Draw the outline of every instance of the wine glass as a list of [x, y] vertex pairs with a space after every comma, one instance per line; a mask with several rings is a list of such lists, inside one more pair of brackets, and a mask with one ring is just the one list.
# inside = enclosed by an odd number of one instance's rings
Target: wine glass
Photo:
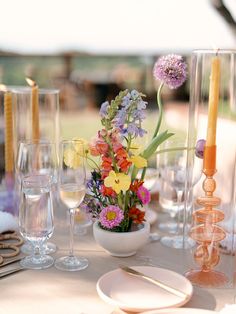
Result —
[[[173, 188], [176, 193], [176, 203], [177, 207], [176, 212], [173, 216], [177, 218], [177, 226], [176, 233], [172, 236], [165, 236], [161, 238], [161, 243], [166, 246], [174, 248], [190, 248], [196, 243], [190, 238], [186, 236], [184, 240], [182, 229], [183, 230], [184, 226], [181, 226], [181, 216], [184, 210], [182, 205], [184, 201], [184, 193], [187, 176], [187, 147], [185, 141], [176, 140], [174, 141], [167, 141], [162, 145], [161, 150], [159, 154], [159, 162], [161, 175], [163, 179], [168, 184]], [[201, 162], [195, 163], [194, 177], [191, 182], [192, 187], [198, 182], [202, 173], [201, 171], [202, 167]]]
[[42, 269], [50, 267], [54, 263], [54, 259], [50, 256], [45, 254], [45, 252], [42, 247], [46, 240], [52, 236], [54, 227], [53, 226], [53, 208], [50, 190], [51, 184], [51, 178], [47, 175], [30, 175], [32, 176], [27, 176], [22, 179], [22, 196], [19, 211], [19, 230], [24, 239], [30, 242], [33, 248], [32, 255], [25, 257], [20, 263], [22, 267], [33, 269]]
[[84, 257], [78, 257], [74, 255], [74, 245], [73, 241], [75, 213], [82, 202], [84, 198], [86, 190], [86, 174], [84, 162], [84, 147], [82, 142], [78, 140], [65, 140], [60, 143], [60, 154], [59, 159], [60, 161], [58, 187], [59, 187], [61, 201], [66, 205], [69, 211], [70, 221], [70, 248], [69, 255], [57, 259], [55, 263], [55, 267], [61, 270], [68, 271], [76, 271], [84, 269], [88, 267], [88, 260]]
[[[23, 178], [28, 175], [45, 174], [49, 175], [51, 179], [51, 185], [50, 192], [55, 188], [57, 180], [58, 160], [56, 153], [56, 147], [54, 143], [45, 140], [35, 141], [29, 141], [31, 140], [19, 143], [16, 160], [16, 174], [18, 185], [18, 194], [22, 193], [21, 192], [21, 183]], [[44, 244], [43, 248], [47, 254], [54, 253], [57, 249], [54, 243], [49, 242]], [[21, 251], [26, 254], [31, 254], [33, 248], [30, 243], [26, 243], [21, 247]]]

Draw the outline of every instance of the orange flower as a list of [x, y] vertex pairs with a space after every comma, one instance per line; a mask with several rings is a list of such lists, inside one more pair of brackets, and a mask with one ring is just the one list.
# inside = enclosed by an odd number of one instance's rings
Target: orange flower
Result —
[[108, 144], [105, 142], [101, 140], [98, 140], [96, 143], [96, 147], [97, 151], [101, 154], [103, 154], [107, 153], [107, 152], [109, 148]]
[[94, 156], [99, 156], [100, 154], [96, 147], [96, 140], [94, 140], [90, 143], [89, 144], [89, 150], [91, 155]]
[[112, 158], [104, 156], [102, 158], [102, 162], [101, 166], [105, 171], [109, 171], [112, 170]]
[[127, 172], [127, 171], [131, 165], [132, 163], [127, 160], [126, 158], [123, 158], [118, 160], [117, 164], [120, 168], [122, 172]]
[[108, 187], [104, 186], [106, 185], [102, 185], [101, 188], [101, 193], [105, 196], [113, 196], [113, 198], [116, 194], [115, 192], [112, 188]]
[[143, 222], [144, 220], [145, 222], [144, 215], [145, 217], [145, 212], [135, 207], [131, 207], [129, 210], [129, 214], [128, 214], [130, 218], [131, 218], [133, 222], [139, 224]]
[[128, 155], [126, 150], [123, 148], [119, 148], [116, 152], [116, 158], [119, 159], [123, 158], [127, 158]]
[[140, 188], [139, 187], [143, 185], [144, 181], [143, 181], [136, 179], [132, 182], [132, 183], [130, 187], [130, 190], [133, 192], [138, 192], [136, 191]]

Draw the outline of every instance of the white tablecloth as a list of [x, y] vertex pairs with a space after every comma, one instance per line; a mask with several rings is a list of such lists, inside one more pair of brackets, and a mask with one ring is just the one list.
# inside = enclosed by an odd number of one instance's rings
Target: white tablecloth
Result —
[[[89, 267], [83, 271], [75, 272], [63, 272], [58, 270], [53, 267], [45, 270], [26, 270], [4, 278], [0, 280], [0, 314], [67, 314], [112, 314], [124, 313], [100, 299], [96, 291], [96, 283], [100, 276], [109, 271], [116, 269], [121, 262], [131, 266], [134, 265], [144, 265], [145, 257], [149, 256], [155, 266], [164, 267], [182, 273], [188, 269], [183, 269], [183, 252], [180, 250], [170, 249], [163, 246], [158, 242], [149, 243], [135, 256], [127, 258], [121, 258], [111, 257], [100, 248], [94, 241], [92, 234], [92, 227], [86, 236], [81, 237], [75, 236], [75, 248], [77, 254], [85, 256], [89, 259]], [[219, 311], [227, 303], [232, 303], [236, 294], [236, 289], [203, 289], [194, 287], [194, 293], [190, 302], [185, 307], [201, 308]], [[53, 257], [58, 257], [67, 253], [69, 244], [68, 237], [68, 229], [65, 224], [66, 216], [62, 209], [56, 209], [55, 230], [52, 241], [58, 245], [59, 250]], [[15, 266], [7, 266], [10, 268]]]

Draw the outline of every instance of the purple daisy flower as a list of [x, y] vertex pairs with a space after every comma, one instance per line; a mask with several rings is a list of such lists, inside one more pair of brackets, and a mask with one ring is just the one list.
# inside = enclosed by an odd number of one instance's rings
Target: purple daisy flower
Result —
[[124, 218], [124, 216], [123, 212], [120, 208], [120, 207], [114, 205], [110, 205], [108, 206], [103, 208], [99, 216], [99, 220], [102, 226], [106, 228], [111, 229], [118, 226]]
[[200, 158], [203, 159], [204, 151], [204, 147], [206, 142], [205, 139], [201, 139], [197, 141], [195, 148], [195, 155]]
[[161, 81], [167, 85], [170, 89], [175, 89], [179, 87], [186, 81], [187, 75], [187, 65], [186, 63], [180, 55], [170, 54], [171, 55], [164, 56], [158, 59], [154, 66], [153, 71], [154, 78]]

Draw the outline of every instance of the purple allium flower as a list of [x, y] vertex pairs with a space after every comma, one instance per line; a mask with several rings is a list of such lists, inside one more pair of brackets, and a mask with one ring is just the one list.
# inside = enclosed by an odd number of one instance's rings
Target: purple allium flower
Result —
[[171, 55], [164, 56], [158, 59], [154, 66], [153, 71], [154, 78], [161, 81], [167, 85], [170, 89], [175, 89], [181, 86], [185, 81], [187, 77], [187, 64], [185, 63], [181, 55], [169, 54]]
[[102, 226], [106, 228], [111, 229], [118, 226], [124, 218], [124, 216], [123, 212], [120, 208], [120, 207], [114, 205], [110, 205], [108, 206], [103, 208], [99, 216], [99, 220]]
[[148, 204], [150, 202], [151, 198], [150, 192], [143, 186], [140, 186], [137, 191], [137, 195], [138, 197], [141, 201], [143, 205]]
[[103, 118], [107, 115], [109, 103], [108, 101], [105, 102], [101, 104], [100, 112], [100, 116]]
[[204, 151], [204, 147], [206, 142], [205, 139], [201, 139], [197, 141], [195, 148], [195, 155], [200, 158], [203, 159]]

